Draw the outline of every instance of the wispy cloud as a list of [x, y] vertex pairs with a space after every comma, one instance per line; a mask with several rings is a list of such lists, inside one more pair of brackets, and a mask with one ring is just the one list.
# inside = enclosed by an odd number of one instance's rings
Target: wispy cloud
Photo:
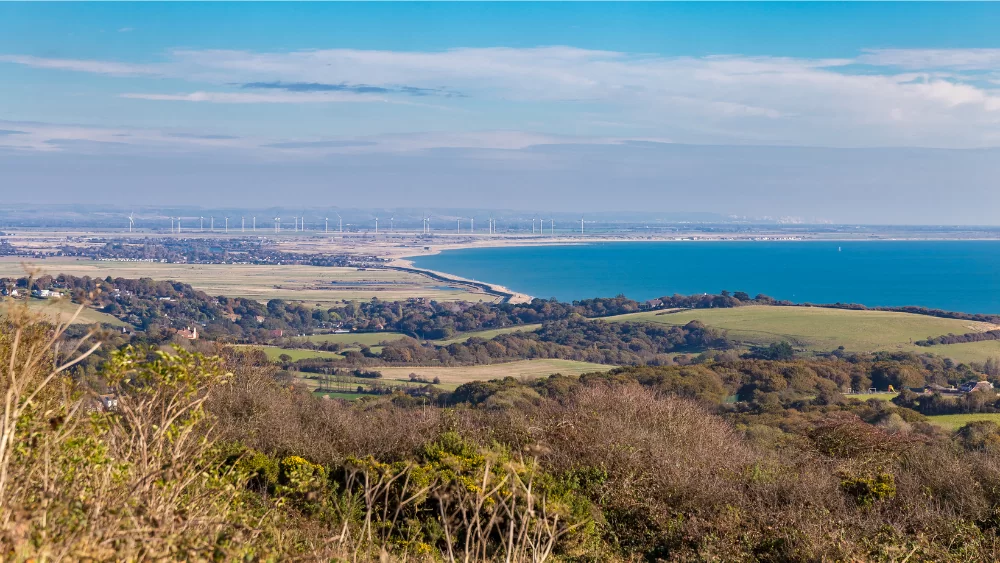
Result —
[[17, 133], [4, 137], [3, 146], [8, 149], [39, 152], [102, 151], [101, 147], [124, 146], [161, 153], [175, 151], [203, 151], [209, 149], [243, 151], [254, 150], [262, 141], [252, 139], [218, 134], [150, 129], [83, 126], [68, 124], [28, 122], [0, 121], [0, 129]]
[[326, 92], [276, 93], [219, 92], [198, 91], [198, 92], [174, 94], [130, 93], [120, 94], [123, 98], [159, 101], [205, 102], [216, 103], [243, 104], [266, 103], [325, 103], [348, 102], [389, 102], [387, 98], [377, 96], [349, 93]]
[[975, 70], [1000, 70], [1000, 49], [870, 49], [858, 58], [858, 62], [878, 66], [895, 66], [911, 70], [932, 70], [941, 69], [970, 71]]
[[276, 158], [299, 157], [307, 158], [335, 154], [415, 153], [443, 149], [470, 149], [494, 151], [518, 151], [547, 145], [619, 145], [641, 141], [666, 143], [668, 139], [554, 135], [515, 131], [481, 131], [458, 133], [439, 132], [311, 139], [267, 139], [201, 132], [183, 132], [143, 128], [108, 128], [46, 123], [0, 121], [0, 127], [17, 127], [17, 134], [4, 139], [4, 148], [46, 152], [88, 151], [95, 152], [123, 147], [158, 152], [192, 152], [221, 151]]
[[281, 142], [264, 145], [266, 148], [289, 149], [327, 149], [332, 148], [336, 149], [348, 147], [366, 147], [377, 146], [378, 143], [373, 141], [351, 140], [327, 140], [325, 141], [301, 141]]
[[412, 96], [429, 96], [462, 97], [462, 94], [439, 88], [425, 88], [410, 86], [375, 86], [363, 84], [350, 84], [344, 83], [332, 84], [313, 82], [253, 82], [242, 84], [241, 87], [245, 89], [272, 89], [293, 92], [349, 92], [359, 94], [404, 94]]
[[149, 76], [162, 74], [162, 70], [153, 65], [148, 65], [106, 61], [48, 58], [23, 55], [0, 55], [0, 62], [13, 63], [38, 68], [64, 70], [89, 73], [122, 76]]

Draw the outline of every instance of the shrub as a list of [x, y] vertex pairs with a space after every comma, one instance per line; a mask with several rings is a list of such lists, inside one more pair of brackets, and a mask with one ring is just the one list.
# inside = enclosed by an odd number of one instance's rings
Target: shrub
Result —
[[880, 501], [892, 498], [896, 495], [896, 488], [894, 476], [888, 473], [880, 473], [870, 477], [859, 477], [845, 476], [841, 482], [841, 489], [860, 506], [868, 507]]

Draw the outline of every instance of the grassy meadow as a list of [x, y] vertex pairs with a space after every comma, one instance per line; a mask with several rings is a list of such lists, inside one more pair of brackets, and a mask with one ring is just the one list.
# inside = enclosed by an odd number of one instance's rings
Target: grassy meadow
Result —
[[916, 346], [912, 342], [932, 336], [953, 333], [957, 334], [989, 330], [994, 326], [986, 323], [905, 313], [880, 311], [862, 311], [808, 307], [749, 306], [729, 309], [687, 309], [676, 312], [650, 311], [617, 316], [608, 320], [617, 321], [649, 322], [670, 325], [683, 325], [692, 320], [698, 320], [712, 327], [726, 330], [731, 339], [747, 345], [767, 344], [784, 340], [799, 348], [816, 351], [829, 351], [843, 345], [848, 352], [886, 350], [936, 354], [964, 362], [985, 360], [987, 356], [1000, 356], [1000, 341], [995, 341], [927, 347]]
[[437, 345], [444, 346], [454, 343], [464, 342], [473, 337], [482, 338], [488, 340], [502, 334], [508, 334], [518, 332], [532, 332], [538, 330], [542, 324], [528, 324], [496, 329], [477, 331], [463, 332], [446, 339], [433, 340], [432, 342]]
[[870, 399], [876, 399], [886, 401], [890, 401], [896, 397], [898, 393], [892, 392], [878, 392], [874, 393], [858, 393], [846, 395], [844, 397], [855, 399], [862, 401], [866, 401]]
[[[419, 275], [392, 270], [359, 270], [355, 268], [345, 268], [292, 265], [173, 264], [138, 262], [80, 260], [68, 258], [48, 258], [34, 261], [29, 265], [41, 274], [101, 277], [148, 278], [185, 282], [209, 294], [249, 298], [261, 301], [276, 299], [322, 304], [351, 300], [366, 300], [376, 297], [383, 300], [402, 300], [418, 297], [426, 297], [441, 301], [479, 301], [490, 297], [456, 288], [444, 288], [441, 283]], [[6, 257], [0, 259], [0, 277], [19, 277], [25, 275], [24, 260]]]
[[1000, 413], [976, 413], [973, 414], [932, 415], [927, 417], [930, 423], [949, 430], [954, 431], [971, 422], [978, 421], [992, 421], [1000, 424]]
[[[56, 299], [37, 299], [32, 298], [25, 300], [14, 301], [6, 300], [0, 301], [0, 312], [4, 311], [9, 307], [24, 304], [33, 312], [41, 315], [53, 321], [65, 322], [72, 318], [80, 306], [71, 302], [68, 298]], [[111, 315], [93, 309], [85, 306], [76, 318], [73, 324], [94, 324], [103, 323], [123, 327], [128, 325], [124, 322]]]

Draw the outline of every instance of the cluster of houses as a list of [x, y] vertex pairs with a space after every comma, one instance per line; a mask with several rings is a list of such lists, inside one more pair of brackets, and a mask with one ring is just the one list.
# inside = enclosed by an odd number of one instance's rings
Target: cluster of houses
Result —
[[[936, 393], [947, 396], [958, 396], [978, 391], [994, 391], [994, 386], [991, 382], [984, 380], [970, 381], [963, 383], [957, 387], [953, 386], [945, 386], [933, 384], [920, 388], [909, 388], [915, 393], [926, 395], [931, 395]], [[886, 392], [895, 394], [896, 390], [891, 384]], [[868, 389], [867, 393], [877, 393], [880, 391], [873, 387]], [[859, 392], [851, 390], [851, 393]]]
[[946, 387], [938, 385], [928, 385], [924, 392], [928, 394], [937, 393], [944, 395], [955, 395], [966, 394], [978, 391], [993, 391], [994, 387], [992, 383], [988, 381], [983, 380], [981, 381], [969, 381], [962, 384], [957, 387]]
[[6, 297], [17, 298], [27, 295], [40, 299], [58, 299], [63, 297], [64, 293], [58, 290], [40, 289], [31, 290], [30, 293], [26, 290], [22, 288], [12, 288], [4, 287], [0, 289], [0, 296]]

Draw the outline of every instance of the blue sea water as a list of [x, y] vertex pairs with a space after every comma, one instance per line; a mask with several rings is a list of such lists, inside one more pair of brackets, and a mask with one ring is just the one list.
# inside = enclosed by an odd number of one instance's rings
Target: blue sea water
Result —
[[892, 306], [913, 305], [974, 313], [1000, 313], [1000, 241], [879, 241], [833, 242], [822, 241], [734, 242], [673, 241], [604, 243], [565, 246], [509, 247], [453, 250], [413, 259], [417, 266], [501, 285], [537, 297], [573, 300], [622, 294], [640, 301], [671, 294], [717, 293], [722, 290], [760, 293], [797, 302], [828, 303], [859, 303], [869, 306]]

